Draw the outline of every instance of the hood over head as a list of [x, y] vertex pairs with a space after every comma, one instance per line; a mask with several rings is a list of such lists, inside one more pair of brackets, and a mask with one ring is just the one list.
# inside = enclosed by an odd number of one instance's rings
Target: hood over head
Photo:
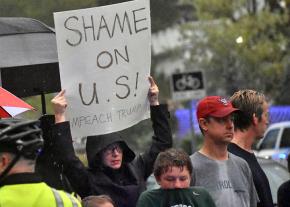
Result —
[[114, 132], [112, 133], [94, 136], [88, 136], [87, 139], [86, 146], [86, 150], [88, 162], [90, 168], [97, 168], [101, 166], [102, 166], [102, 160], [101, 153], [105, 148], [111, 144], [118, 142], [122, 148], [123, 152], [123, 158], [122, 162], [131, 162], [135, 157], [135, 153], [131, 150], [118, 132]]

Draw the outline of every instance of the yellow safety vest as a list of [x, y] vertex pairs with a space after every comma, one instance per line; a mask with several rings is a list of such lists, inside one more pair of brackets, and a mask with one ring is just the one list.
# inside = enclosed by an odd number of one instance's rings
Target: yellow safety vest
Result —
[[19, 184], [7, 185], [0, 187], [0, 207], [81, 207], [80, 203], [75, 197], [70, 194], [63, 191], [60, 191], [50, 187], [43, 182], [39, 183]]

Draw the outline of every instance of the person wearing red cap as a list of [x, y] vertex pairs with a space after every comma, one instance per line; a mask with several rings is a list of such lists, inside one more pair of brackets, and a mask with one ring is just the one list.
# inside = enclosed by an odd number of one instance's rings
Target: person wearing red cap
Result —
[[191, 185], [198, 186], [203, 186], [211, 195], [217, 207], [256, 207], [258, 198], [250, 169], [246, 161], [227, 151], [227, 147], [233, 138], [234, 132], [234, 126], [233, 121], [235, 113], [240, 110], [233, 107], [231, 103], [224, 98], [217, 96], [207, 96], [198, 103], [197, 110], [197, 117], [200, 129], [204, 137], [204, 142], [200, 150], [191, 155], [191, 161], [193, 166], [192, 181]]

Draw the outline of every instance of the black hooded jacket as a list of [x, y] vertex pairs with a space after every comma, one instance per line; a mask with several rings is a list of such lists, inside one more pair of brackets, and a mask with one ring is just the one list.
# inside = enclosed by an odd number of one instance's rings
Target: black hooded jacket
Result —
[[[151, 145], [147, 151], [137, 156], [133, 152], [122, 139], [118, 133], [113, 133], [96, 137], [88, 137], [86, 146], [89, 168], [85, 167], [75, 154], [73, 149], [70, 131], [70, 127], [68, 122], [59, 123], [54, 126], [53, 132], [54, 134], [51, 146], [58, 159], [56, 161], [63, 165], [65, 174], [68, 178], [73, 188], [82, 198], [87, 196], [105, 194], [109, 195], [114, 201], [117, 207], [135, 207], [139, 196], [146, 188], [146, 181], [153, 170], [153, 165], [158, 153], [168, 148], [172, 147], [172, 136], [169, 124], [169, 113], [167, 109], [167, 105], [160, 105], [158, 106], [151, 106], [151, 118], [153, 125], [154, 134]], [[117, 170], [104, 167], [101, 162], [100, 152], [107, 146], [115, 142], [120, 142], [123, 149], [123, 160], [121, 168]]]
[[103, 150], [108, 146], [114, 143], [118, 143], [120, 144], [123, 151], [123, 162], [128, 163], [134, 160], [135, 156], [135, 153], [131, 150], [118, 132], [114, 132], [114, 133], [107, 134], [95, 136], [91, 136], [87, 137], [86, 148], [87, 158], [90, 169], [101, 168], [105, 167], [101, 165], [102, 153]]

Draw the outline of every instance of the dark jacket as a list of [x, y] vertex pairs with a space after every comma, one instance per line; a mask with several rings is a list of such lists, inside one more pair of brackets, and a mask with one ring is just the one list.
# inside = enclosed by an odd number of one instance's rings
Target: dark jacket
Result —
[[288, 181], [287, 181], [283, 183], [279, 186], [277, 194], [277, 198], [278, 206], [281, 207], [289, 207], [290, 205], [290, 180]]
[[[87, 155], [89, 163], [89, 168], [86, 168], [80, 160], [76, 156], [73, 149], [70, 131], [70, 127], [68, 122], [59, 123], [55, 125], [53, 131], [54, 135], [52, 146], [58, 158], [57, 162], [63, 163], [64, 171], [74, 189], [81, 197], [85, 197], [91, 195], [107, 194], [113, 199], [117, 207], [135, 207], [139, 196], [146, 188], [146, 181], [148, 177], [152, 172], [154, 162], [159, 152], [171, 147], [172, 147], [172, 137], [168, 119], [169, 119], [169, 115], [166, 105], [161, 105], [157, 106], [151, 106], [151, 118], [153, 125], [154, 135], [152, 138], [152, 143], [149, 149], [145, 153], [135, 156], [133, 152], [116, 132], [109, 135], [101, 135], [94, 139], [91, 137], [88, 138], [87, 149]], [[123, 150], [123, 163], [121, 168], [117, 170], [113, 170], [105, 167], [99, 167], [95, 160], [101, 161], [98, 155], [103, 148], [116, 141], [121, 141], [125, 147]]]
[[243, 149], [234, 143], [230, 143], [228, 146], [228, 151], [244, 159], [248, 164], [251, 170], [253, 177], [253, 179], [257, 193], [259, 198], [259, 203], [258, 201], [257, 207], [274, 207], [271, 191], [269, 182], [267, 177], [265, 173], [258, 162], [258, 161], [254, 153], [251, 153]]

